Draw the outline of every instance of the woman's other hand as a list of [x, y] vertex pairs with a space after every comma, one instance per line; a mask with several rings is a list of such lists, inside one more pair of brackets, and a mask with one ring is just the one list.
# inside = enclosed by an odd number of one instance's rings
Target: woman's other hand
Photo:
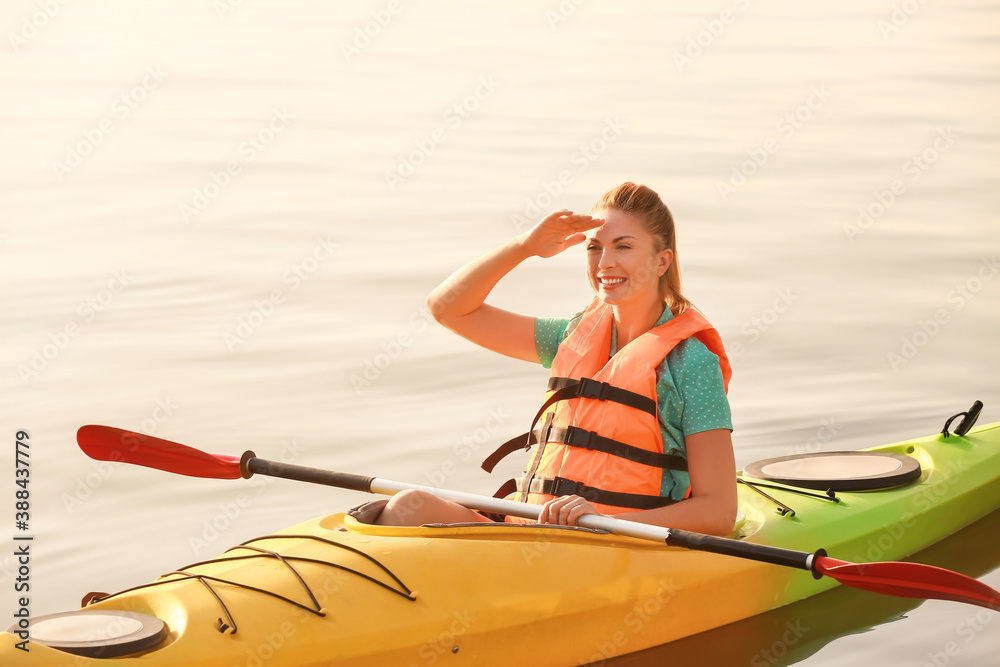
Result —
[[579, 518], [587, 514], [600, 514], [591, 503], [581, 497], [574, 495], [569, 495], [556, 498], [547, 502], [542, 505], [538, 520], [538, 524], [553, 524], [575, 526]]

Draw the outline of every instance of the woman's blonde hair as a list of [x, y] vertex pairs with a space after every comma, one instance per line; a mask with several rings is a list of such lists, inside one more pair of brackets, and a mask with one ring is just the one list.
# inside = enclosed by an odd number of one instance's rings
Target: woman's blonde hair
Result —
[[675, 237], [675, 226], [671, 212], [656, 192], [644, 185], [627, 182], [606, 192], [591, 209], [591, 214], [600, 211], [615, 210], [637, 217], [658, 242], [658, 252], [669, 248], [673, 253], [673, 258], [667, 270], [659, 279], [660, 294], [675, 316], [693, 305], [681, 294], [681, 281]]

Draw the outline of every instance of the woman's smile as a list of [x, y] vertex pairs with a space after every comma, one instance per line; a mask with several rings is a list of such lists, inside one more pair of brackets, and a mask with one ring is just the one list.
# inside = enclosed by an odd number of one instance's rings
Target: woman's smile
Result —
[[660, 257], [654, 237], [645, 229], [641, 221], [631, 215], [615, 210], [600, 212], [596, 217], [603, 217], [606, 222], [588, 233], [586, 243], [589, 276], [592, 287], [604, 301], [617, 305], [635, 297], [659, 299], [658, 280], [669, 262]]
[[622, 285], [626, 280], [626, 278], [620, 277], [599, 277], [598, 279], [602, 287], [606, 289], [614, 289]]

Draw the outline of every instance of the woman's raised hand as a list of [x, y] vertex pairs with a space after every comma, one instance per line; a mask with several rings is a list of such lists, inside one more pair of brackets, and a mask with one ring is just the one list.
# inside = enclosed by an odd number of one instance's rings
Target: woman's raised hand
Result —
[[581, 243], [586, 237], [584, 232], [604, 224], [604, 219], [580, 214], [575, 214], [567, 209], [563, 209], [551, 213], [531, 229], [522, 235], [521, 244], [530, 254], [545, 258], [551, 257], [574, 245]]
[[552, 213], [528, 231], [515, 237], [496, 249], [466, 264], [440, 285], [428, 296], [427, 305], [436, 320], [454, 332], [483, 347], [517, 359], [540, 363], [535, 343], [535, 318], [507, 311], [484, 303], [487, 297], [498, 281], [529, 257], [537, 255], [545, 259], [585, 240], [585, 231], [603, 225], [605, 220], [587, 215], [577, 215], [566, 209]]

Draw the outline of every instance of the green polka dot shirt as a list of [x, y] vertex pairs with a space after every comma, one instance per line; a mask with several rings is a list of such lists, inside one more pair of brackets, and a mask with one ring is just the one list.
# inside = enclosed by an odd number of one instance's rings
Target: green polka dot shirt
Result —
[[[665, 453], [686, 456], [685, 435], [721, 428], [732, 430], [732, 419], [718, 358], [700, 341], [692, 337], [680, 342], [657, 368], [657, 403], [660, 413], [660, 424]], [[550, 368], [560, 343], [581, 318], [582, 312], [571, 318], [535, 318], [535, 344], [540, 361], [545, 368]], [[689, 472], [664, 470], [660, 496], [681, 500], [690, 485]], [[669, 309], [665, 307], [656, 327], [674, 317]], [[611, 345], [611, 356], [617, 351], [617, 335], [613, 329]]]

